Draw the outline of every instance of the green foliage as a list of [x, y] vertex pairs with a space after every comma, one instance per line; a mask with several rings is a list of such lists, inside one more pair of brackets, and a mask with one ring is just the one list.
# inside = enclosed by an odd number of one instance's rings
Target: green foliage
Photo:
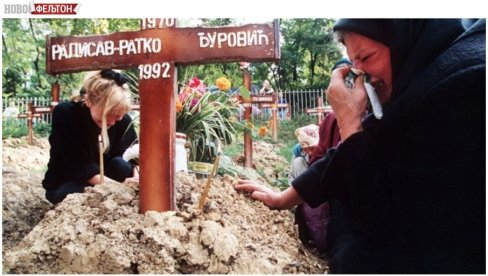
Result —
[[50, 135], [51, 131], [51, 125], [45, 121], [39, 121], [34, 124], [33, 129], [34, 133], [39, 136], [43, 137], [47, 137]]
[[[305, 115], [296, 116], [291, 120], [283, 121], [279, 121], [279, 126], [278, 139], [280, 143], [278, 145], [277, 153], [285, 158], [285, 160], [291, 160], [292, 156], [292, 151], [294, 147], [298, 142], [295, 134], [295, 130], [300, 127], [310, 124], [316, 124], [316, 118]], [[288, 179], [289, 163], [286, 167], [280, 166], [274, 169], [277, 171], [277, 179], [270, 184], [282, 190], [289, 188]]]
[[332, 30], [334, 19], [288, 19], [282, 21], [281, 31], [284, 43], [281, 48], [282, 56], [277, 72], [278, 76], [278, 87], [282, 89], [321, 88], [327, 87], [330, 80], [330, 70], [335, 62], [341, 57], [341, 51], [338, 44], [334, 42]]
[[294, 116], [293, 120], [280, 121], [279, 130], [279, 140], [287, 144], [292, 142], [296, 144], [298, 142], [296, 137], [295, 134], [295, 130], [300, 127], [310, 124], [317, 124], [317, 118], [315, 117], [304, 115]]
[[238, 156], [244, 153], [244, 145], [243, 140], [244, 142], [244, 136], [242, 130], [238, 130], [236, 134], [235, 135], [235, 142], [224, 146], [222, 150], [224, 155], [233, 157]]
[[283, 144], [284, 146], [278, 148], [278, 149], [277, 153], [281, 156], [282, 156], [287, 160], [291, 160], [293, 154], [292, 152], [294, 147], [297, 143], [297, 141], [295, 138], [294, 140], [286, 141], [287, 142]]
[[223, 92], [219, 91], [215, 92], [208, 92], [202, 95], [194, 92], [189, 95], [182, 104], [181, 109], [176, 116], [176, 131], [186, 134], [192, 145], [191, 154], [191, 161], [213, 162], [217, 154], [217, 149], [219, 143], [230, 144], [234, 141], [237, 130], [235, 126], [238, 124], [235, 117], [238, 111], [238, 107], [237, 103]]
[[124, 71], [124, 74], [127, 76], [129, 80], [128, 84], [133, 97], [134, 98], [139, 98], [139, 90], [138, 86], [139, 78], [136, 70], [129, 70], [131, 69]]
[[[291, 120], [282, 121], [278, 119], [278, 141], [273, 140], [270, 133], [263, 137], [258, 135], [257, 130], [260, 126], [267, 126], [269, 121], [261, 119], [258, 117], [253, 118], [251, 127], [246, 121], [238, 125], [238, 136], [237, 141], [243, 141], [243, 135], [245, 131], [250, 131], [251, 136], [253, 141], [257, 141], [261, 140], [274, 145], [278, 148], [276, 152], [287, 160], [291, 160], [293, 147], [298, 143], [297, 139], [295, 135], [295, 130], [300, 127], [310, 124], [317, 124], [316, 117], [313, 117], [305, 115], [299, 115], [301, 116], [296, 116]], [[244, 152], [244, 146], [242, 142], [234, 143], [229, 147], [224, 147], [224, 154], [231, 156], [235, 156]]]
[[285, 175], [280, 175], [280, 177], [275, 180], [271, 185], [278, 188], [282, 191], [285, 190], [290, 187], [289, 183], [288, 182], [288, 177], [285, 173]]
[[21, 119], [11, 118], [7, 118], [9, 119], [2, 119], [2, 139], [11, 138], [18, 138], [23, 137], [28, 135], [28, 129], [23, 120]]
[[[2, 118], [2, 139], [11, 138], [17, 138], [24, 137], [28, 135], [28, 128], [25, 121], [27, 119], [9, 118]], [[43, 120], [39, 120], [34, 123], [33, 128], [34, 135], [42, 137], [48, 137], [51, 131], [51, 125]]]
[[240, 93], [239, 93], [241, 97], [247, 100], [250, 99], [250, 92], [247, 88], [243, 86], [243, 87], [240, 88]]
[[[263, 137], [257, 135], [255, 129], [259, 126], [264, 126], [268, 122], [257, 117], [253, 121], [254, 128], [245, 127], [239, 130], [236, 138], [237, 142], [224, 147], [223, 151], [225, 155], [233, 159], [237, 156], [243, 155], [244, 151], [243, 137], [244, 131], [252, 131], [252, 140], [257, 141], [262, 140], [273, 145], [278, 155], [283, 156], [287, 160], [291, 160], [293, 148], [298, 142], [294, 133], [297, 128], [310, 124], [316, 123], [316, 118], [305, 115], [300, 116], [295, 116], [293, 120], [279, 121], [278, 130], [278, 141], [274, 141], [270, 135]], [[289, 187], [288, 180], [289, 163], [285, 164], [272, 164], [276, 173], [277, 178], [270, 183], [271, 185], [283, 190]], [[225, 162], [221, 161], [225, 166], [218, 172], [221, 174], [235, 175], [236, 171], [238, 175], [243, 176], [243, 172], [238, 171], [240, 167], [231, 162], [227, 161]], [[264, 177], [264, 172], [263, 168], [257, 168], [256, 172]]]

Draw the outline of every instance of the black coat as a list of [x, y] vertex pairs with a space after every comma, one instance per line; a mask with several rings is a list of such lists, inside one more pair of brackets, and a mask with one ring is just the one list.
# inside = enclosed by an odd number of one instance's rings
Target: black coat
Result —
[[[351, 219], [354, 231], [347, 231], [349, 235], [338, 238], [329, 253], [331, 272], [347, 273], [485, 273], [485, 194], [485, 121], [486, 65], [485, 24], [483, 20], [460, 36], [455, 30], [448, 40], [438, 43], [443, 49], [430, 50], [419, 46], [417, 41], [416, 51], [430, 51], [429, 55], [420, 53], [430, 60], [421, 59], [404, 62], [407, 66], [394, 67], [394, 90], [390, 104], [385, 108], [383, 119], [377, 120], [371, 116], [365, 120], [363, 130], [351, 136], [335, 149], [331, 149], [325, 157], [318, 161], [291, 184], [309, 205], [315, 206], [327, 200], [335, 200], [342, 204], [346, 216]], [[441, 30], [449, 30], [449, 22], [445, 20], [443, 28], [433, 28], [432, 25], [443, 26], [441, 22], [428, 22], [421, 35], [428, 42], [435, 46], [437, 35], [447, 38]], [[451, 30], [459, 29], [456, 24]]]
[[[99, 162], [99, 150], [98, 137], [102, 130], [96, 125], [91, 116], [89, 108], [79, 102], [64, 102], [57, 105], [53, 111], [52, 131], [49, 140], [51, 146], [48, 167], [43, 183], [43, 187], [47, 190], [54, 190], [62, 184], [68, 181], [74, 181], [85, 182], [95, 175], [100, 173]], [[104, 164], [115, 157], [120, 157], [131, 144], [137, 139], [137, 135], [131, 123], [132, 121], [129, 115], [124, 115], [123, 119], [117, 122], [107, 130], [110, 142], [109, 151], [104, 154]]]

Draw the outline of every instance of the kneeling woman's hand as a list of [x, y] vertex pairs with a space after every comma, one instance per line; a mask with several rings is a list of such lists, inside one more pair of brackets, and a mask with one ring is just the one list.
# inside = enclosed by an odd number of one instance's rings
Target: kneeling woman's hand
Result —
[[235, 187], [236, 190], [241, 190], [251, 192], [251, 198], [258, 200], [262, 202], [271, 209], [288, 209], [294, 206], [303, 202], [292, 186], [283, 192], [277, 192], [270, 188], [263, 185], [258, 184], [250, 180], [239, 179], [238, 183]]

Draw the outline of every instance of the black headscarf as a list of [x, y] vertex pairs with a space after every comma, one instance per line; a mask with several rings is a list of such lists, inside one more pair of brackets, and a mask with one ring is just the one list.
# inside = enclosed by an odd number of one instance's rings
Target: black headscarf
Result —
[[417, 74], [421, 74], [423, 70], [445, 50], [465, 31], [462, 20], [458, 19], [340, 19], [334, 27], [334, 31], [340, 30], [354, 32], [365, 36], [381, 43], [389, 47], [390, 51], [393, 83], [392, 100], [399, 96], [416, 76]]

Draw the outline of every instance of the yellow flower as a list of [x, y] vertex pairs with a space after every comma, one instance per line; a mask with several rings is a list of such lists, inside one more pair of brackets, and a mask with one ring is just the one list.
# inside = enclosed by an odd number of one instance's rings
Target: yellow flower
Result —
[[176, 112], [178, 113], [182, 111], [183, 109], [183, 105], [177, 98], [176, 103]]
[[268, 128], [264, 126], [261, 126], [258, 131], [258, 135], [262, 137], [266, 136], [266, 135], [268, 132]]
[[217, 79], [216, 82], [215, 81], [217, 87], [222, 91], [226, 91], [230, 89], [231, 85], [230, 81], [225, 77], [221, 77]]

